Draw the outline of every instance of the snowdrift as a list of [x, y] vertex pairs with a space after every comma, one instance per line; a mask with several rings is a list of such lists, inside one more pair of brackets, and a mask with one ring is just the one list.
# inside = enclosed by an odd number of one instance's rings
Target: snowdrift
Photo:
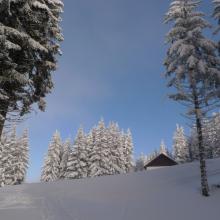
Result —
[[209, 180], [211, 187], [211, 196], [207, 198], [202, 197], [200, 193], [199, 167], [199, 163], [193, 163], [130, 174], [89, 179], [69, 181], [60, 181], [52, 183], [38, 183], [7, 187], [0, 189], [0, 220], [103, 220], [208, 220], [215, 220], [219, 219], [220, 213], [220, 189], [213, 186], [220, 183], [220, 159], [208, 160], [208, 168]]

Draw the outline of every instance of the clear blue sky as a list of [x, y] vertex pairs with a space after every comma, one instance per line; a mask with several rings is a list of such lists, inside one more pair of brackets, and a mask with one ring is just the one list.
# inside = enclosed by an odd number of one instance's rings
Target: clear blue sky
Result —
[[[163, 17], [170, 4], [170, 0], [64, 0], [65, 6], [62, 24], [65, 40], [62, 44], [63, 56], [59, 58], [59, 68], [54, 74], [55, 88], [52, 94], [47, 97], [47, 109], [45, 113], [33, 113], [20, 125], [20, 129], [29, 128], [30, 134], [31, 155], [30, 166], [28, 174], [28, 181], [38, 181], [44, 154], [46, 153], [49, 141], [56, 128], [61, 132], [63, 138], [74, 137], [78, 128], [82, 124], [87, 132], [102, 116], [107, 122], [112, 120], [118, 122], [121, 128], [130, 128], [133, 134], [135, 155], [139, 155], [141, 152], [148, 153], [159, 147], [162, 138], [169, 148], [172, 143], [172, 137], [177, 122], [185, 126], [186, 120], [180, 116], [184, 109], [167, 98], [168, 91], [163, 75], [164, 71], [163, 62], [166, 52], [166, 47], [164, 43], [164, 37], [169, 28], [163, 24]], [[201, 8], [210, 15], [211, 13], [210, 1], [205, 0]]]

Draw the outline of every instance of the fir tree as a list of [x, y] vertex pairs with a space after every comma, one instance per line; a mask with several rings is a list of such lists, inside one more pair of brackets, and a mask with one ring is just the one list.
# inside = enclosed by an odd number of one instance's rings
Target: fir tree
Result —
[[167, 70], [166, 76], [169, 80], [168, 87], [176, 87], [177, 93], [169, 96], [170, 98], [180, 102], [189, 107], [188, 108], [187, 116], [194, 118], [193, 119], [196, 125], [199, 149], [199, 153], [201, 176], [202, 195], [209, 196], [209, 190], [206, 169], [206, 164], [204, 156], [204, 140], [202, 128], [202, 122], [208, 111], [208, 110], [216, 108], [216, 101], [220, 93], [220, 82], [219, 77], [220, 73], [218, 66], [220, 62], [216, 55], [216, 44], [204, 37], [202, 31], [210, 25], [205, 21], [203, 13], [196, 11], [197, 8], [200, 2], [198, 2], [191, 0], [176, 0], [171, 3], [170, 8], [165, 18], [165, 23], [173, 22], [174, 24], [167, 36], [167, 43], [171, 45], [167, 53], [167, 57], [165, 61], [165, 65]]
[[45, 158], [41, 176], [41, 181], [45, 182], [54, 181], [58, 180], [60, 176], [60, 168], [62, 153], [62, 143], [60, 135], [58, 131], [56, 131], [52, 138], [51, 142], [49, 146], [47, 155]]
[[63, 4], [61, 0], [45, 0], [41, 1], [18, 0], [14, 1], [8, 0], [0, 1], [0, 45], [1, 49], [0, 56], [0, 136], [1, 136], [5, 120], [10, 120], [13, 115], [6, 114], [12, 112], [18, 118], [31, 111], [31, 106], [33, 103], [37, 103], [40, 110], [45, 110], [45, 103], [44, 98], [53, 89], [53, 83], [51, 78], [51, 74], [56, 68], [57, 59], [56, 58], [60, 51], [59, 42], [63, 40], [60, 25], [61, 18], [60, 17], [63, 8]]
[[128, 129], [127, 134], [125, 136], [125, 144], [124, 148], [125, 160], [125, 164], [126, 172], [128, 172], [132, 171], [134, 166], [133, 161], [133, 144], [132, 135], [130, 129]]
[[102, 118], [99, 122], [97, 127], [92, 130], [94, 137], [94, 144], [93, 151], [91, 155], [91, 160], [90, 173], [91, 177], [103, 176], [104, 175], [109, 175], [111, 174], [110, 171], [111, 168], [109, 166], [109, 150], [108, 146], [107, 141], [106, 129], [105, 124], [103, 119]]
[[72, 148], [68, 157], [67, 165], [67, 169], [65, 174], [65, 178], [70, 179], [78, 179], [80, 175], [78, 169], [78, 156], [77, 152], [74, 147], [73, 150]]
[[86, 145], [86, 138], [82, 127], [81, 126], [77, 133], [77, 135], [75, 139], [73, 148], [69, 156], [67, 164], [67, 171], [66, 178], [71, 179], [77, 179], [87, 177], [88, 171], [87, 163], [86, 162], [87, 158]]
[[92, 165], [91, 167], [92, 163], [91, 158], [93, 154], [95, 139], [94, 135], [92, 131], [90, 131], [88, 135], [86, 137], [86, 144], [87, 160], [87, 164], [88, 168], [87, 173], [87, 177], [91, 177], [92, 174], [90, 168], [91, 170]]
[[16, 167], [15, 176], [15, 180], [14, 184], [21, 184], [25, 179], [28, 167], [29, 159], [29, 147], [28, 132], [29, 131], [25, 130], [21, 138], [19, 139], [17, 139], [16, 154], [15, 159], [16, 157]]
[[185, 136], [183, 127], [181, 127], [178, 125], [177, 124], [176, 130], [174, 134], [173, 141], [173, 151], [174, 159], [179, 163], [184, 163], [189, 161], [190, 159], [189, 150], [187, 140]]
[[83, 178], [87, 177], [88, 173], [88, 165], [87, 167], [88, 153], [86, 147], [86, 137], [84, 133], [82, 126], [78, 131], [74, 144], [74, 148], [77, 154], [77, 169], [79, 174], [78, 178]]
[[119, 127], [117, 123], [111, 122], [108, 128], [108, 138], [110, 153], [110, 160], [109, 158], [111, 174], [117, 174], [124, 173], [126, 168], [125, 165], [125, 159], [126, 159], [124, 154], [125, 148], [124, 143], [125, 145], [125, 138], [124, 134], [121, 133]]
[[136, 171], [142, 171], [146, 169], [144, 167], [147, 161], [145, 156], [142, 152], [140, 156], [136, 161], [135, 170]]
[[62, 145], [62, 152], [60, 166], [60, 178], [62, 179], [66, 177], [67, 167], [68, 160], [71, 150], [71, 143], [70, 139], [67, 139]]

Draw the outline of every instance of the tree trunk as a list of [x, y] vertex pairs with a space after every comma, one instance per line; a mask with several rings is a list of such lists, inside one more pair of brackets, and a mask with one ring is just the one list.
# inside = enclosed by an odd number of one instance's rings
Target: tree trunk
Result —
[[204, 156], [204, 150], [202, 128], [201, 120], [198, 114], [196, 114], [196, 122], [198, 138], [199, 151], [200, 167], [201, 174], [201, 178], [202, 194], [205, 196], [209, 196], [209, 189], [207, 177], [206, 164], [206, 162]]
[[197, 133], [198, 137], [199, 153], [200, 168], [201, 176], [201, 181], [202, 195], [205, 196], [209, 196], [209, 189], [207, 175], [206, 167], [206, 163], [204, 155], [204, 149], [205, 151], [204, 145], [202, 127], [201, 114], [201, 110], [199, 102], [199, 100], [197, 92], [196, 84], [192, 73], [190, 73], [190, 80], [193, 96], [195, 113], [196, 121]]

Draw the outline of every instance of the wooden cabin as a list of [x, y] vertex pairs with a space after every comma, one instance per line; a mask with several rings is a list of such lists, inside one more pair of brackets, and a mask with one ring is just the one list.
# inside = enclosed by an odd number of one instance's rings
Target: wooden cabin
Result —
[[150, 169], [155, 168], [165, 167], [169, 166], [173, 166], [178, 164], [175, 160], [171, 158], [167, 155], [163, 153], [160, 153], [160, 154], [148, 162], [144, 167], [146, 170], [150, 168]]

